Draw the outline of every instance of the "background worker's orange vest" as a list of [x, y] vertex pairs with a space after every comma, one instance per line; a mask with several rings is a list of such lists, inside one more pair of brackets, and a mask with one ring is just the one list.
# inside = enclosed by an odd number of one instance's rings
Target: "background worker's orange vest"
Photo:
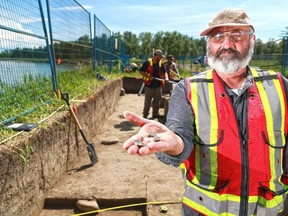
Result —
[[[146, 71], [152, 78], [153, 76], [153, 58], [150, 58], [146, 61], [148, 61], [148, 66]], [[162, 60], [160, 60], [158, 64], [159, 64], [159, 78], [162, 79], [163, 77], [162, 72], [161, 68], [162, 70]], [[143, 77], [143, 80], [146, 85], [150, 85], [150, 84], [152, 80], [147, 78]], [[165, 84], [162, 82], [160, 82], [160, 85], [162, 86]]]

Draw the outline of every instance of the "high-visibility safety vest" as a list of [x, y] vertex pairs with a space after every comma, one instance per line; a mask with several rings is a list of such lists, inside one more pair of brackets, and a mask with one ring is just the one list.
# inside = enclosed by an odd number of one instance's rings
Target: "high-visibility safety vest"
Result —
[[245, 135], [241, 135], [236, 116], [229, 96], [215, 71], [210, 70], [185, 80], [189, 87], [187, 96], [190, 101], [195, 120], [195, 128], [196, 142], [189, 158], [182, 163], [181, 167], [184, 175], [185, 191], [182, 202], [187, 206], [204, 215], [242, 215], [275, 215], [283, 210], [286, 193], [288, 189], [288, 178], [282, 174], [288, 170], [283, 170], [283, 164], [288, 163], [287, 152], [285, 158], [284, 149], [287, 145], [288, 119], [287, 97], [285, 93], [283, 81], [280, 75], [272, 71], [258, 72], [251, 68], [254, 79], [253, 84], [247, 91], [248, 106], [243, 108], [248, 113], [243, 115], [246, 130]]
[[[150, 58], [146, 61], [148, 61], [148, 66], [146, 71], [152, 78], [153, 76], [153, 58]], [[163, 78], [162, 71], [162, 60], [160, 60], [158, 64], [159, 64], [159, 78], [161, 79]], [[147, 80], [144, 76], [143, 79], [143, 80], [146, 85], [150, 85], [150, 84], [152, 80], [148, 79]], [[162, 82], [160, 82], [160, 85], [162, 86], [165, 84]]]

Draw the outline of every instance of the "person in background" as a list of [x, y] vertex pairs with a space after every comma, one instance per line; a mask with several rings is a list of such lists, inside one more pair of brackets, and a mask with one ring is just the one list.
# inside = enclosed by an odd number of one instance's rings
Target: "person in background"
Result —
[[180, 75], [176, 64], [174, 61], [176, 59], [172, 56], [174, 55], [169, 55], [167, 59], [167, 62], [165, 64], [166, 70], [168, 74], [170, 80], [173, 80], [175, 76], [179, 77], [180, 79]]
[[[178, 70], [176, 63], [173, 61], [175, 60], [173, 56], [174, 55], [169, 55], [167, 59], [167, 62], [165, 62], [165, 67], [168, 74], [169, 80], [174, 81], [175, 81], [175, 76], [176, 76], [180, 79], [181, 77]], [[173, 84], [171, 83], [169, 83], [169, 88], [171, 94], [173, 90]]]
[[138, 133], [124, 142], [123, 147], [130, 155], [137, 154], [141, 156], [156, 153], [158, 159], [164, 163], [183, 168], [183, 173], [185, 190], [182, 200], [182, 211], [184, 216], [205, 215], [234, 215], [247, 216], [253, 215], [264, 216], [287, 215], [284, 203], [287, 194], [288, 186], [288, 79], [279, 73], [272, 71], [257, 71], [248, 65], [252, 57], [256, 38], [252, 21], [242, 9], [232, 8], [227, 8], [217, 14], [211, 21], [208, 28], [203, 31], [199, 36], [207, 36], [207, 54], [208, 62], [212, 69], [198, 74], [179, 82], [171, 95], [166, 126], [156, 121], [145, 119], [129, 111], [124, 112], [124, 117], [141, 128]]
[[[140, 72], [143, 77], [143, 81], [145, 84], [145, 89], [144, 87], [145, 95], [143, 114], [143, 117], [146, 118], [148, 117], [151, 104], [151, 100], [152, 102], [152, 118], [158, 118], [159, 116], [159, 109], [160, 103], [159, 105], [162, 95], [162, 87], [165, 83], [169, 81], [168, 75], [163, 64], [162, 63], [162, 58], [164, 58], [163, 51], [159, 49], [158, 49], [154, 51], [153, 56], [154, 57], [150, 58], [143, 63], [140, 69]], [[160, 79], [164, 81], [160, 81], [157, 79]]]

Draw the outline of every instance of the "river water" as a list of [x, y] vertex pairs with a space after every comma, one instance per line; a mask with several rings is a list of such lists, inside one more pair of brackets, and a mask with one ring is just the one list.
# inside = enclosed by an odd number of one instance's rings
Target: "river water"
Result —
[[[43, 77], [43, 76], [47, 77], [51, 77], [52, 75], [50, 64], [49, 62], [29, 62], [25, 61], [5, 60], [0, 60], [0, 81], [1, 83], [5, 83], [6, 85], [11, 86], [15, 85], [15, 83], [19, 84], [23, 82], [24, 81], [24, 77], [28, 75], [32, 75], [34, 77]], [[56, 66], [56, 70], [57, 72], [67, 70], [71, 70], [75, 69], [75, 65], [67, 64], [60, 64]]]

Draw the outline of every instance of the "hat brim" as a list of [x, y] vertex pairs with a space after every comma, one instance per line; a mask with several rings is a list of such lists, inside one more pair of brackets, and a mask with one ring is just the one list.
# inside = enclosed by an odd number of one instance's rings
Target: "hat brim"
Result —
[[156, 53], [153, 54], [156, 55], [162, 58], [165, 58], [165, 55]]
[[216, 25], [212, 27], [206, 29], [200, 33], [200, 36], [205, 36], [209, 34], [212, 30], [218, 27], [233, 26], [239, 26], [243, 27], [244, 26], [251, 27], [253, 30], [254, 32], [254, 28], [253, 26], [248, 24], [234, 23], [224, 23], [226, 24], [222, 24]]

